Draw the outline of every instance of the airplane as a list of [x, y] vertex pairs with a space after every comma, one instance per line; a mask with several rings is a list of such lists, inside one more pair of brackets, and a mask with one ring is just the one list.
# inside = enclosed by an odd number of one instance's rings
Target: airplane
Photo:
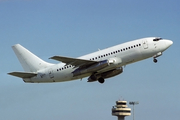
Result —
[[62, 82], [85, 78], [88, 77], [88, 82], [92, 82], [97, 81], [100, 83], [104, 83], [105, 79], [113, 77], [122, 73], [123, 71], [123, 66], [146, 59], [152, 57], [154, 62], [157, 63], [157, 57], [161, 56], [164, 51], [170, 47], [173, 43], [173, 41], [165, 39], [158, 37], [148, 37], [146, 38], [138, 39], [111, 47], [91, 53], [77, 58], [68, 57], [60, 56], [55, 56], [48, 58], [56, 60], [61, 62], [57, 64], [48, 63], [44, 61], [19, 44], [12, 46], [12, 50], [13, 49], [23, 68], [25, 72], [11, 72], [7, 74], [22, 78], [24, 82], [29, 83], [43, 83], [58, 82]]

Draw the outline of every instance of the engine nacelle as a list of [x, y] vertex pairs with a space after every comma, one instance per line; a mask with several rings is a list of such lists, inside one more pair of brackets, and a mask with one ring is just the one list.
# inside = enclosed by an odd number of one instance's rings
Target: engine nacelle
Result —
[[101, 77], [106, 78], [114, 77], [115, 76], [122, 73], [123, 72], [123, 68], [122, 67], [118, 67], [120, 68], [117, 68], [113, 70], [105, 72], [101, 74]]
[[89, 82], [97, 81], [99, 78], [103, 77], [101, 78], [109, 78], [117, 75], [122, 73], [123, 72], [123, 68], [121, 67], [115, 69], [99, 74], [95, 74], [91, 75], [88, 79], [88, 83]]
[[109, 61], [107, 60], [103, 60], [105, 61], [99, 61], [101, 62], [92, 65], [86, 68], [78, 68], [74, 71], [72, 72], [74, 76], [81, 75], [82, 74], [94, 72], [104, 68], [108, 66], [109, 66]]

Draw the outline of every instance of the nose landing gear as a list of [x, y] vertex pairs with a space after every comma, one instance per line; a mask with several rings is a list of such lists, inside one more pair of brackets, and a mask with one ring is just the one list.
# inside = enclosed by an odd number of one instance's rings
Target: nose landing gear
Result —
[[155, 57], [153, 60], [154, 63], [157, 63], [158, 61]]
[[162, 52], [159, 52], [153, 56], [153, 62], [155, 63], [159, 62], [158, 61], [156, 58], [162, 55]]

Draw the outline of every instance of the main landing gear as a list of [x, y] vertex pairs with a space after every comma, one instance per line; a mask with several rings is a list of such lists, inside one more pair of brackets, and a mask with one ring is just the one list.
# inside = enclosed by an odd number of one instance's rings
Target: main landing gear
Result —
[[99, 83], [104, 83], [105, 79], [104, 81], [104, 78], [100, 77], [98, 80]]
[[92, 74], [88, 79], [88, 82], [92, 82], [97, 81], [102, 84], [103, 83], [105, 82], [104, 78], [100, 76], [97, 77], [96, 74]]

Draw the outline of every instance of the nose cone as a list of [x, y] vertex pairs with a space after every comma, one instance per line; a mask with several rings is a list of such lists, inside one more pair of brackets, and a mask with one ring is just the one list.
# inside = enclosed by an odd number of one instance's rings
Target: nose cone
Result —
[[173, 43], [173, 41], [169, 40], [165, 40], [166, 47], [169, 48]]

